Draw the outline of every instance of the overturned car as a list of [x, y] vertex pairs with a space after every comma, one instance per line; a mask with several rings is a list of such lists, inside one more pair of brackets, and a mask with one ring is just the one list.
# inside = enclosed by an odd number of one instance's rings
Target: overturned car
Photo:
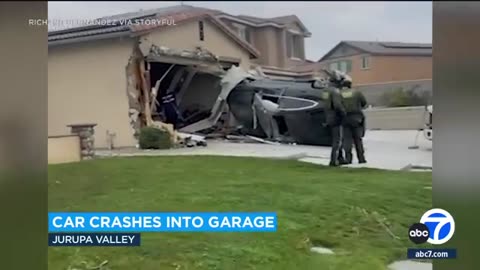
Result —
[[[298, 81], [276, 80], [258, 76], [253, 76], [236, 67], [232, 67], [220, 81], [220, 85], [215, 103], [211, 104], [211, 110], [205, 114], [205, 118], [195, 123], [184, 122], [180, 124], [180, 131], [205, 133], [212, 132], [211, 127], [218, 127], [221, 114], [229, 114], [234, 121], [220, 122], [221, 127], [235, 126], [238, 133], [267, 139], [272, 141], [316, 145], [331, 145], [330, 129], [325, 125], [324, 102], [322, 94], [326, 87], [329, 87], [328, 83], [311, 80]], [[179, 114], [185, 113], [179, 117], [185, 119], [188, 109], [179, 102]]]

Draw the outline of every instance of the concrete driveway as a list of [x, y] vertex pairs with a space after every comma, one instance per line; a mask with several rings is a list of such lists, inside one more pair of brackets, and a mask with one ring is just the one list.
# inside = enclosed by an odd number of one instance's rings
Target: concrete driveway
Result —
[[[97, 150], [96, 155], [100, 157], [121, 156], [146, 156], [169, 155], [212, 155], [235, 156], [258, 157], [293, 159], [316, 164], [327, 165], [329, 161], [330, 147], [299, 145], [286, 145], [282, 144], [276, 145], [260, 143], [245, 143], [216, 140], [208, 140], [208, 147], [199, 147], [175, 149], [163, 150], [142, 150], [134, 148], [113, 150]], [[424, 138], [423, 134], [419, 134], [418, 139], [419, 149], [409, 149], [414, 143], [417, 131], [405, 130], [407, 131], [367, 131], [364, 140], [367, 164], [356, 164], [356, 160], [354, 157], [354, 163], [348, 167], [364, 167], [395, 170], [405, 169], [409, 166], [417, 166], [431, 168], [432, 164], [432, 143]]]
[[[347, 167], [363, 167], [384, 169], [397, 170], [405, 169], [409, 167], [415, 167], [432, 168], [432, 142], [425, 139], [422, 133], [419, 134], [417, 144], [419, 149], [408, 149], [415, 144], [415, 138], [418, 131], [367, 131], [364, 139], [365, 153], [368, 164], [355, 164], [357, 161], [354, 155], [354, 164]], [[326, 165], [328, 164], [328, 159], [322, 159], [310, 157], [299, 159], [302, 161]], [[328, 148], [324, 150], [327, 155], [331, 149]]]

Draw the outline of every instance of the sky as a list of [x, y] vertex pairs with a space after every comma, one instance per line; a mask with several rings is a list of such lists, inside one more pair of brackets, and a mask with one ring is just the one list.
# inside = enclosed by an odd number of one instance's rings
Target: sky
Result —
[[[432, 43], [432, 2], [301, 2], [297, 1], [287, 2], [266, 2], [254, 1], [224, 2], [182, 1], [187, 5], [216, 9], [234, 15], [247, 15], [267, 18], [294, 14], [298, 16], [311, 33], [311, 37], [305, 39], [306, 58], [315, 62], [342, 40], [388, 41]], [[178, 5], [181, 1], [172, 1], [144, 2], [140, 1], [124, 2], [48, 2], [48, 16], [50, 20], [54, 19], [61, 20], [93, 19], [104, 16], [149, 9]]]

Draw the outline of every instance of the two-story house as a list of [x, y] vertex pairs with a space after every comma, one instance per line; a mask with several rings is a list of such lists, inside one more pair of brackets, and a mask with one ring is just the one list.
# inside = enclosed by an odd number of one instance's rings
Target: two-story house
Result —
[[259, 51], [260, 55], [258, 59], [253, 62], [266, 68], [283, 69], [287, 70], [294, 66], [296, 66], [305, 62], [305, 50], [304, 39], [312, 35], [298, 17], [294, 15], [269, 18], [258, 18], [244, 15], [234, 16], [223, 13], [216, 16], [232, 29], [240, 36], [255, 47]]
[[404, 81], [425, 80], [431, 80], [432, 76], [432, 44], [392, 42], [354, 41], [342, 41], [318, 61], [318, 68], [324, 68], [337, 69], [345, 72], [352, 76], [355, 85], [363, 85]]
[[[100, 147], [108, 147], [111, 143], [110, 134], [115, 134], [115, 147], [134, 146], [137, 142], [134, 135], [138, 128], [139, 118], [147, 119], [147, 114], [154, 114], [159, 112], [148, 108], [156, 103], [149, 103], [152, 88], [161, 80], [158, 90], [164, 92], [180, 80], [185, 81], [185, 91], [192, 95], [184, 95], [182, 102], [186, 107], [207, 106], [216, 100], [215, 92], [217, 88], [209, 84], [214, 80], [206, 79], [212, 76], [207, 70], [217, 70], [218, 64], [227, 69], [233, 65], [248, 69], [262, 66], [261, 71], [269, 76], [299, 78], [300, 73], [288, 69], [303, 63], [305, 58], [304, 38], [311, 35], [296, 16], [289, 16], [264, 19], [245, 16], [232, 16], [216, 10], [181, 5], [150, 10], [145, 10], [109, 16], [97, 19], [102, 23], [48, 32], [48, 103], [49, 135], [58, 135], [68, 133], [70, 124], [95, 123], [95, 146]], [[187, 76], [177, 78], [187, 64], [190, 68]], [[202, 88], [198, 91], [187, 91], [189, 86]]]

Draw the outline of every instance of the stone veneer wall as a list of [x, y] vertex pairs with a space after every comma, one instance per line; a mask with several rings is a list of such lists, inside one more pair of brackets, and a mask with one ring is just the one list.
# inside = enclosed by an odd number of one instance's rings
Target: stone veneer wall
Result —
[[78, 135], [80, 138], [81, 156], [82, 160], [88, 159], [92, 159], [93, 158], [95, 154], [94, 147], [94, 127], [98, 124], [73, 124], [67, 126], [71, 128], [71, 133], [74, 134]]

